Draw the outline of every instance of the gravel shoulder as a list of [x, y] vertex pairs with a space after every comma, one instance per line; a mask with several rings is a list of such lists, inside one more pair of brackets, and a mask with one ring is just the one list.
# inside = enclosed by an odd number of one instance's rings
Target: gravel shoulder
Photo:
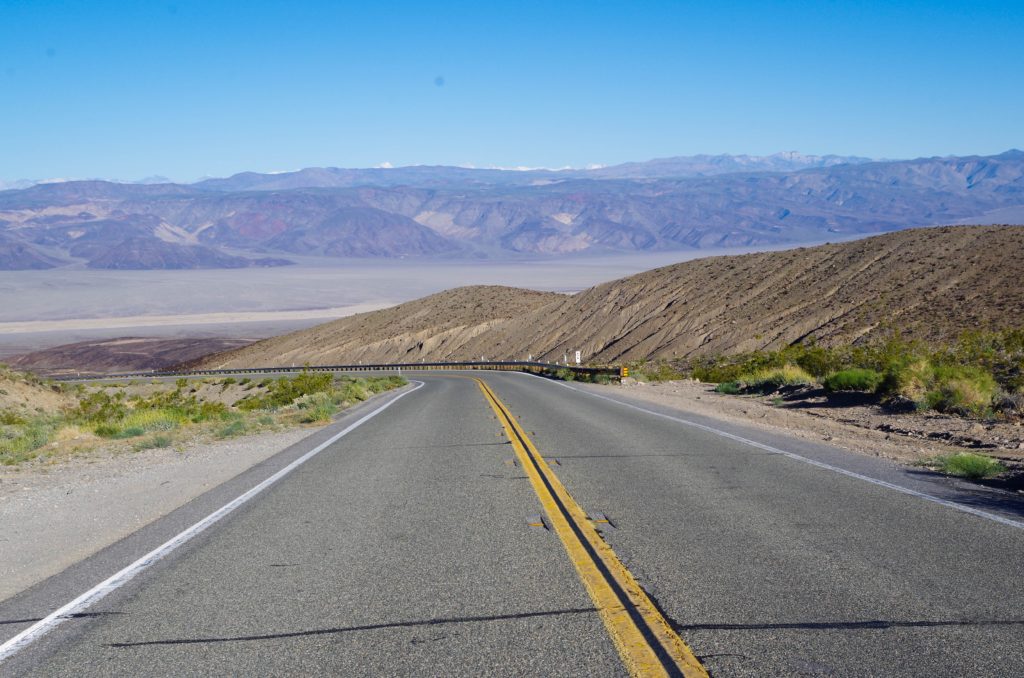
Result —
[[58, 465], [34, 465], [16, 469], [0, 469], [0, 601], [60, 571], [124, 537], [318, 430], [306, 427], [217, 441], [193, 439], [175, 448], [146, 450], [142, 452], [100, 452], [70, 458]]
[[862, 454], [892, 459], [904, 463], [914, 463], [938, 456], [966, 451], [983, 452], [999, 458], [1015, 466], [1024, 462], [1024, 427], [1018, 423], [990, 422], [986, 423], [948, 416], [927, 414], [895, 415], [881, 412], [877, 406], [864, 404], [860, 405], [826, 406], [823, 399], [788, 400], [762, 396], [736, 396], [716, 393], [713, 385], [688, 380], [647, 383], [625, 378], [621, 386], [607, 386], [634, 398], [735, 423], [749, 423], [805, 439], [828, 441], [831, 445]]

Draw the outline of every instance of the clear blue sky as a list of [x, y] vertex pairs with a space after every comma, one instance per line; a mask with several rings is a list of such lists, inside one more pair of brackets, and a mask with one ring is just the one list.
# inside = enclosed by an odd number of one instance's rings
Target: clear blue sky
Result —
[[770, 153], [782, 150], [894, 158], [954, 154], [989, 154], [1024, 145], [1024, 2], [516, 2], [499, 5], [487, 2], [230, 2], [180, 0], [141, 2], [0, 0], [0, 179], [67, 177], [139, 178], [159, 173], [180, 181], [247, 170], [268, 171], [314, 166], [372, 166], [380, 163], [497, 166], [581, 166], [698, 153]]

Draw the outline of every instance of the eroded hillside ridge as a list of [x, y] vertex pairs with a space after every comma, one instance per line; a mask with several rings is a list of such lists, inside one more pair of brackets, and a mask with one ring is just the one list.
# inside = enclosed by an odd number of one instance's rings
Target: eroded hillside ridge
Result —
[[681, 263], [602, 284], [573, 296], [545, 294], [508, 288], [472, 287], [452, 290], [382, 311], [363, 314], [264, 341], [202, 361], [204, 367], [241, 367], [290, 364], [354, 364], [360, 362], [416, 362], [421, 360], [522, 359], [564, 360], [565, 353], [581, 349], [585, 362], [604, 363], [636, 359], [720, 354], [777, 347], [812, 338], [824, 344], [865, 341], [899, 330], [905, 337], [936, 341], [955, 339], [965, 329], [1002, 329], [1020, 324], [1024, 311], [1024, 227], [1006, 226], [920, 228], [839, 244], [738, 256], [714, 257]]
[[249, 174], [197, 184], [120, 184], [98, 181], [66, 182], [0, 192], [0, 269], [42, 269], [76, 262], [103, 269], [228, 268], [287, 265], [289, 256], [366, 257], [482, 257], [765, 246], [838, 239], [1014, 212], [1024, 206], [1024, 152], [1012, 151], [998, 155], [869, 162], [854, 158], [818, 158], [800, 165], [787, 156], [771, 161], [734, 157], [654, 161], [586, 171], [508, 171], [437, 167], [360, 170], [314, 169], [280, 175]]

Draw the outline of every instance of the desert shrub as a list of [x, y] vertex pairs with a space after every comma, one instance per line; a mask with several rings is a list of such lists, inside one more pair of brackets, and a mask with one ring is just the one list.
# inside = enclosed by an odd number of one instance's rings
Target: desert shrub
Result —
[[329, 373], [313, 373], [304, 371], [293, 378], [283, 377], [267, 383], [267, 393], [262, 396], [248, 396], [238, 403], [239, 408], [245, 410], [274, 410], [291, 404], [300, 397], [317, 393], [333, 391], [333, 376]]
[[329, 421], [339, 409], [332, 396], [326, 393], [318, 393], [299, 399], [296, 403], [300, 411], [300, 415], [299, 420], [304, 423], [309, 423], [325, 421]]
[[1010, 418], [1024, 417], [1024, 393], [1004, 394], [996, 398], [994, 405], [994, 409], [1003, 415]]
[[383, 377], [370, 377], [362, 380], [370, 391], [374, 393], [379, 393], [406, 385], [409, 382], [403, 377], [394, 375]]
[[939, 411], [965, 415], [973, 415], [980, 416], [989, 413], [999, 389], [993, 377], [981, 368], [956, 366], [941, 366], [935, 368], [933, 387], [925, 394], [925, 401], [929, 408]]
[[55, 419], [44, 417], [28, 421], [21, 425], [8, 427], [0, 432], [0, 464], [11, 465], [32, 459], [38, 454], [38, 450], [48, 444], [57, 427], [57, 423]]
[[971, 479], [981, 479], [995, 476], [1006, 470], [1005, 466], [998, 461], [986, 456], [965, 452], [939, 457], [932, 462], [941, 472]]
[[246, 428], [245, 422], [239, 418], [231, 421], [215, 431], [215, 437], [223, 439], [237, 436], [242, 434], [245, 432]]
[[789, 364], [774, 368], [766, 368], [741, 376], [737, 381], [746, 383], [748, 390], [766, 391], [775, 390], [784, 386], [804, 385], [814, 383], [814, 378], [800, 367]]
[[162, 408], [158, 409], [143, 409], [134, 411], [129, 414], [120, 422], [124, 428], [139, 428], [146, 432], [157, 431], [167, 431], [172, 430], [189, 420], [185, 413], [173, 408]]
[[156, 435], [152, 437], [145, 439], [134, 444], [132, 448], [136, 451], [142, 451], [147, 449], [162, 448], [167, 448], [172, 444], [172, 440], [169, 436], [163, 435]]
[[1008, 392], [1024, 391], [1024, 329], [1008, 329], [997, 332], [970, 331], [963, 334], [955, 345], [941, 349], [935, 353], [936, 363], [979, 367], [991, 374], [997, 383]]
[[890, 398], [901, 397], [917, 403], [920, 409], [932, 409], [953, 414], [981, 416], [991, 412], [994, 401], [999, 392], [999, 387], [993, 376], [981, 367], [952, 364], [935, 364], [932, 360], [920, 359], [907, 364], [892, 366], [885, 374], [877, 391]]
[[882, 382], [883, 375], [875, 370], [864, 368], [848, 368], [831, 374], [823, 380], [822, 384], [826, 391], [831, 392], [849, 391], [874, 392]]
[[806, 345], [798, 344], [789, 348], [789, 359], [796, 365], [814, 377], [819, 379], [839, 370], [844, 366], [844, 356], [842, 352], [835, 349], [826, 348], [812, 344]]
[[199, 401], [194, 395], [182, 393], [180, 388], [168, 391], [160, 391], [148, 397], [134, 396], [129, 403], [125, 403], [122, 391], [111, 396], [102, 390], [85, 396], [69, 417], [72, 421], [93, 425], [97, 435], [110, 438], [131, 437], [126, 431], [141, 429], [143, 433], [155, 431], [168, 431], [188, 423], [196, 423], [221, 418], [229, 412], [225, 404], [209, 401]]
[[894, 362], [885, 369], [882, 380], [877, 389], [879, 393], [888, 397], [894, 397], [898, 396], [922, 404], [935, 379], [934, 368], [928, 360], [919, 359], [914, 361], [905, 363]]
[[755, 352], [726, 357], [722, 356], [706, 358], [697, 358], [690, 361], [688, 370], [693, 377], [702, 381], [717, 383], [740, 380], [742, 376], [783, 366], [786, 362], [779, 352]]
[[737, 381], [721, 382], [715, 387], [715, 391], [720, 393], [732, 395], [737, 395], [742, 393], [741, 385]]
[[229, 408], [221, 402], [203, 402], [191, 414], [190, 418], [195, 423], [199, 423], [217, 418], [223, 418], [229, 414]]
[[102, 423], [95, 426], [93, 430], [95, 434], [101, 437], [112, 437], [118, 433], [121, 429], [118, 425], [110, 423]]
[[143, 436], [146, 432], [144, 428], [136, 426], [125, 427], [119, 424], [108, 424], [99, 424], [94, 430], [95, 434], [101, 437], [117, 440]]
[[367, 399], [371, 394], [365, 383], [360, 380], [344, 380], [338, 384], [331, 394], [334, 403], [339, 405], [345, 403], [351, 403], [360, 402]]
[[120, 419], [127, 414], [128, 408], [124, 401], [124, 392], [118, 391], [112, 395], [103, 390], [99, 390], [82, 397], [72, 414], [73, 418], [87, 422], [100, 423]]
[[655, 362], [642, 361], [634, 363], [629, 366], [630, 370], [630, 375], [639, 380], [650, 382], [659, 382], [685, 379], [685, 375], [668, 362], [663, 360]]
[[14, 412], [8, 411], [0, 411], [0, 425], [23, 425], [28, 422], [21, 416]]

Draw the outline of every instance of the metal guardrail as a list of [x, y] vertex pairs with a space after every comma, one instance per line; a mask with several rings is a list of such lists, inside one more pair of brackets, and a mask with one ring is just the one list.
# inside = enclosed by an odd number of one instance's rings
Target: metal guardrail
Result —
[[161, 371], [148, 371], [108, 374], [64, 375], [53, 377], [54, 381], [75, 381], [206, 376], [220, 376], [246, 374], [321, 372], [400, 371], [433, 370], [489, 370], [546, 373], [568, 370], [576, 375], [619, 377], [623, 373], [619, 367], [585, 367], [523, 361], [471, 361], [463, 362], [382, 363], [374, 364], [313, 366], [315, 365], [205, 370]]

